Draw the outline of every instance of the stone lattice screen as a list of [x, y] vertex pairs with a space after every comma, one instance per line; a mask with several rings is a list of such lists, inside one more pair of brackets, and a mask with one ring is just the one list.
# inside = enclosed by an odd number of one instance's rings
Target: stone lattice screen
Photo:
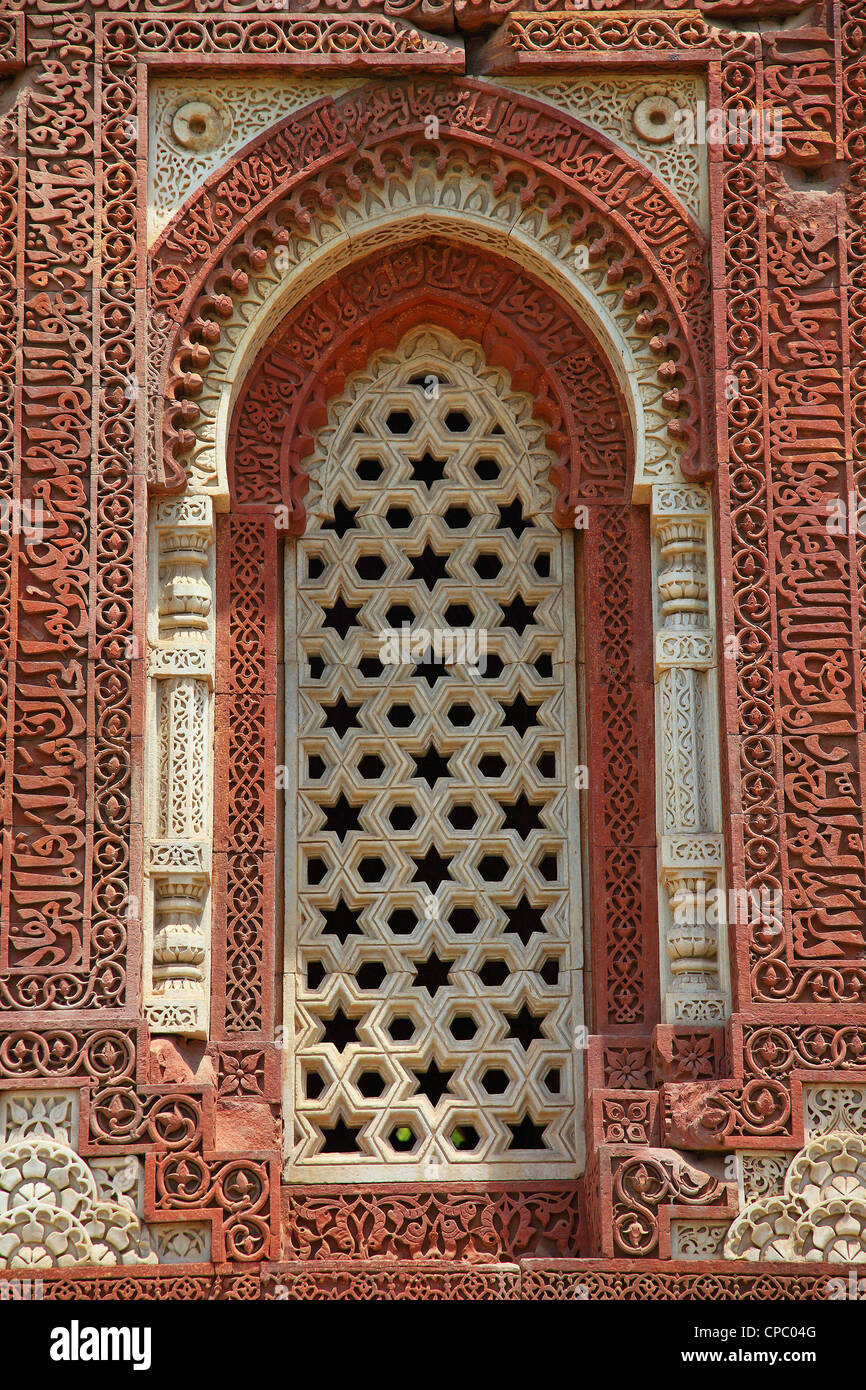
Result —
[[[43, 1267], [46, 1295], [272, 1296], [629, 1297], [652, 1288], [679, 1297], [819, 1295], [827, 1259], [863, 1260], [866, 939], [860, 476], [865, 437], [866, 6], [853, 0], [648, 5], [365, 4], [94, 6], [0, 3], [0, 342], [0, 681], [4, 799], [0, 929], [0, 1265]], [[493, 674], [466, 677], [493, 756], [523, 757], [520, 776], [486, 774], [445, 690], [454, 677], [392, 676], [423, 725], [394, 732], [393, 757], [451, 760], [449, 796], [487, 817], [483, 852], [465, 825], [430, 820], [422, 786], [411, 803], [344, 768], [325, 788], [296, 787], [298, 860], [287, 859], [274, 769], [293, 766], [281, 719], [296, 697], [299, 749], [326, 762], [329, 711], [367, 710], [341, 735], [344, 750], [388, 726], [388, 686], [310, 664], [358, 648], [364, 606], [465, 606], [487, 604]], [[337, 498], [323, 438], [407, 334], [420, 333], [422, 368], [461, 348], [458, 413], [511, 393], [510, 420], [530, 411], [543, 470], [527, 457], [516, 488], [479, 475], [468, 446], [437, 475], [448, 420], [430, 416], [418, 465], [376, 416], [377, 478], [357, 470]], [[296, 952], [283, 923], [285, 864], [332, 857], [359, 814], [357, 869], [339, 861], [344, 889], [299, 882]], [[672, 913], [708, 887], [774, 904], [713, 929], [678, 933]], [[441, 915], [393, 933], [379, 899], [396, 892], [414, 913], [446, 859], [473, 887], [472, 902], [429, 888]], [[279, 634], [292, 602], [305, 660], [293, 690]], [[546, 657], [569, 646], [569, 610], [586, 622], [585, 673]], [[592, 752], [586, 795], [574, 795], [567, 765], [582, 737]], [[401, 495], [411, 545], [372, 498], [384, 484]], [[482, 908], [483, 925], [464, 936], [446, 926], [450, 906]], [[385, 1033], [404, 1006], [417, 1009], [420, 1041]], [[503, 605], [494, 574], [470, 569], [482, 552], [511, 568]], [[345, 573], [339, 595], [306, 562], [324, 554]], [[577, 608], [560, 602], [575, 554], [582, 558]], [[378, 856], [392, 877], [381, 890], [360, 866]], [[399, 380], [402, 411], [423, 387]], [[388, 579], [355, 563], [388, 558]], [[300, 566], [282, 590], [281, 554]], [[586, 940], [587, 990], [574, 982]], [[426, 578], [408, 567], [429, 546]]]

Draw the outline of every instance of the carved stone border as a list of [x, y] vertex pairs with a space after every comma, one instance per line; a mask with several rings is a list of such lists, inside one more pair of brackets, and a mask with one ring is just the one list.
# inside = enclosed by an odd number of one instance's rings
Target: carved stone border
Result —
[[[124, 895], [130, 874], [135, 885], [139, 869], [137, 820], [130, 829], [112, 819], [111, 809], [127, 792], [130, 776], [118, 754], [125, 751], [124, 719], [134, 714], [134, 702], [140, 687], [132, 654], [123, 655], [124, 634], [133, 628], [113, 616], [126, 604], [128, 596], [122, 580], [116, 579], [129, 558], [122, 544], [123, 531], [99, 509], [127, 502], [119, 486], [112, 448], [107, 444], [103, 456], [112, 469], [95, 486], [92, 518], [100, 517], [96, 545], [108, 545], [114, 560], [110, 584], [102, 571], [93, 587], [95, 621], [86, 638], [98, 655], [86, 678], [85, 696], [75, 687], [66, 692], [69, 707], [101, 710], [95, 745], [99, 772], [94, 800], [93, 822], [98, 826], [101, 843], [120, 851], [128, 843], [133, 847], [129, 860], [123, 855], [109, 867], [104, 859], [96, 881], [99, 891], [99, 932], [94, 936], [91, 974], [30, 974], [24, 993], [17, 975], [3, 981], [3, 1006], [34, 1017], [34, 1010], [62, 1008], [66, 1017], [75, 1017], [75, 1009], [136, 1010], [137, 925], [134, 916], [127, 915], [131, 938], [130, 952], [133, 986], [127, 994], [121, 970], [127, 942], [118, 940], [117, 928], [122, 924]], [[136, 235], [134, 227], [135, 180], [124, 182], [129, 167], [123, 162], [136, 147], [125, 123], [136, 108], [134, 61], [130, 85], [130, 66], [125, 56], [104, 66], [97, 119], [107, 181], [102, 206], [112, 232], [103, 245], [104, 259], [97, 271], [97, 291], [93, 302], [102, 314], [102, 336], [91, 359], [91, 341], [85, 345], [85, 396], [89, 385], [89, 367], [98, 361], [102, 391], [93, 421], [89, 394], [82, 406], [89, 439], [120, 441], [119, 451], [127, 468], [134, 440], [142, 441], [141, 411], [137, 435], [129, 431], [133, 409], [122, 401], [124, 371], [135, 370], [136, 357], [132, 351], [132, 367], [123, 367], [123, 349], [133, 343], [135, 315], [125, 318], [134, 302], [136, 287], [143, 283], [136, 275]], [[720, 432], [720, 445], [727, 450], [729, 429], [737, 479], [750, 479], [748, 460], [736, 452], [746, 440], [755, 408], [766, 417], [768, 398], [762, 381], [756, 396], [748, 377], [751, 361], [748, 343], [742, 336], [754, 323], [749, 309], [761, 295], [761, 310], [754, 322], [758, 354], [767, 349], [766, 305], [778, 301], [778, 287], [769, 287], [759, 272], [766, 269], [768, 241], [762, 230], [756, 250], [742, 239], [742, 219], [748, 216], [756, 192], [765, 195], [773, 236], [779, 230], [775, 219], [782, 190], [772, 168], [765, 169], [763, 159], [735, 149], [723, 170], [716, 169], [714, 216], [717, 226], [727, 225], [729, 241], [727, 266], [723, 248], [718, 248], [716, 283], [719, 307], [716, 321], [721, 340], [729, 327], [731, 359], [719, 361], [720, 387], [724, 387], [724, 373], [733, 368], [744, 371], [744, 390]], [[87, 85], [93, 74], [89, 64], [93, 34], [86, 11], [73, 14], [28, 14], [30, 51], [34, 66], [34, 103], [29, 123], [21, 120], [22, 139], [26, 125], [31, 152], [49, 160], [48, 168], [58, 199], [78, 197], [70, 160], [83, 152], [87, 158], [93, 113], [87, 102]], [[844, 1035], [855, 1029], [847, 1012], [848, 1025], [839, 1023], [839, 1001], [857, 1003], [866, 987], [866, 973], [859, 958], [829, 969], [825, 961], [798, 968], [787, 982], [772, 980], [765, 955], [751, 954], [748, 933], [739, 933], [738, 966], [744, 1001], [750, 989], [761, 1004], [754, 1022], [765, 1024], [770, 1010], [778, 1017], [780, 1001], [807, 999], [816, 1016], [831, 1021], [819, 1026], [822, 1033], [833, 1036], [830, 1052], [835, 1053], [837, 1038], [846, 1057], [839, 1065], [857, 1066]], [[827, 149], [827, 139], [814, 123], [812, 113], [824, 111], [829, 101], [832, 112], [830, 131], [834, 148], [842, 151], [841, 117], [845, 112], [854, 174], [861, 174], [862, 152], [857, 142], [858, 61], [857, 25], [863, 22], [861, 0], [851, 0], [845, 9], [841, 53], [848, 76], [837, 70], [835, 82], [848, 85], [833, 88], [833, 45], [841, 35], [814, 30], [809, 36], [810, 60], [816, 61], [816, 101], [810, 109], [796, 111], [788, 149], [796, 163], [814, 161]], [[734, 869], [740, 882], [756, 871], [752, 856], [759, 847], [764, 807], [752, 789], [758, 779], [744, 749], [756, 747], [761, 741], [746, 724], [742, 739], [742, 764], [737, 702], [740, 698], [745, 719], [754, 709], [750, 691], [756, 680], [763, 681], [769, 665], [771, 681], [778, 682], [778, 666], [766, 657], [748, 661], [742, 672], [742, 692], [735, 693], [732, 680], [725, 689], [732, 749], [732, 784], [739, 790], [741, 777], [749, 785], [746, 812], [753, 820], [734, 827]], [[752, 85], [770, 80], [796, 91], [803, 60], [788, 46], [775, 47], [772, 33], [761, 39], [725, 36], [717, 55], [725, 58], [725, 100], [751, 100]], [[862, 434], [862, 376], [863, 348], [862, 280], [863, 258], [855, 226], [840, 229], [839, 237], [831, 247], [830, 260], [848, 254], [846, 284], [833, 280], [832, 265], [826, 276], [828, 285], [836, 284], [841, 298], [849, 302], [851, 390], [845, 394], [846, 426], [855, 440]], [[26, 187], [14, 160], [4, 160], [4, 185], [20, 203], [23, 227], [32, 235], [26, 263], [22, 247], [17, 263], [19, 287], [24, 285], [24, 272], [44, 263], [39, 257], [44, 250], [41, 194]], [[72, 144], [60, 152], [56, 146], [37, 150], [36, 125], [47, 109], [62, 109], [64, 101], [70, 102], [64, 113], [65, 129], [72, 134]], [[16, 292], [13, 286], [11, 320], [22, 323], [23, 362], [29, 362], [42, 323], [32, 298], [25, 321], [23, 288]], [[74, 358], [72, 346], [89, 320], [57, 298], [51, 311], [56, 312], [58, 339]], [[738, 543], [737, 557], [748, 551], [753, 564], [744, 587], [759, 595], [763, 593], [762, 545]], [[766, 1133], [770, 1127], [741, 1097], [731, 1099], [738, 1108], [737, 1125], [749, 1135]], [[72, 226], [82, 235], [86, 258], [93, 221], [84, 209], [70, 215], [65, 203], [64, 227]], [[83, 55], [84, 88], [62, 85]], [[26, 399], [13, 414], [15, 429], [32, 420]], [[810, 1028], [791, 1023], [787, 1013], [780, 1027], [787, 1036], [797, 1031], [802, 1041]], [[838, 877], [822, 863], [815, 882], [838, 884]], [[739, 292], [729, 291], [725, 274], [730, 266], [737, 266]], [[736, 511], [738, 500], [736, 492], [732, 504], [729, 497], [723, 498], [723, 528], [730, 527], [728, 505]], [[49, 594], [61, 594], [62, 575], [44, 579]], [[573, 54], [574, 63], [598, 61], [598, 54], [590, 50]], [[776, 787], [781, 787], [781, 766], [761, 774]], [[56, 643], [48, 642], [38, 664], [46, 665], [54, 658]], [[49, 771], [40, 764], [31, 770], [47, 789]], [[757, 1], [753, 6], [745, 0], [740, 12], [759, 14], [767, 9]], [[740, 1037], [735, 1035], [732, 1056], [736, 1065], [742, 1062]], [[83, 514], [86, 525], [92, 520], [90, 508], [75, 507], [75, 519]], [[821, 997], [819, 979], [830, 979], [832, 994]], [[838, 5], [821, 16], [838, 25]], [[726, 631], [739, 590], [726, 607]], [[10, 614], [13, 640], [18, 629], [18, 611]], [[75, 769], [65, 768], [71, 785], [77, 785]], [[6, 784], [11, 804], [16, 804], [12, 780]], [[91, 898], [88, 883], [84, 911], [89, 917]], [[71, 623], [63, 617], [62, 634], [69, 637]], [[213, 14], [206, 22], [219, 26], [223, 16]], [[256, 63], [254, 54], [239, 56], [238, 61]], [[786, 916], [784, 950], [792, 927]], [[856, 210], [855, 180], [849, 195]], [[862, 820], [862, 805], [857, 801], [854, 813]], [[685, 1142], [694, 1142], [694, 1131], [689, 1131]], [[806, 601], [802, 596], [794, 596], [793, 605]], [[16, 671], [13, 665], [9, 673], [14, 686]], [[829, 43], [830, 65], [823, 59]], [[143, 357], [140, 350], [137, 361], [140, 372]], [[795, 242], [800, 232], [799, 224], [793, 231]], [[137, 555], [140, 564], [143, 555], [139, 544]], [[718, 8], [707, 0], [706, 10]], [[772, 648], [775, 634], [767, 633]], [[119, 384], [121, 401], [114, 395]], [[179, 63], [190, 61], [181, 53]], [[717, 69], [715, 95], [719, 94]], [[747, 986], [751, 966], [755, 971]], [[113, 549], [120, 539], [120, 550]]]

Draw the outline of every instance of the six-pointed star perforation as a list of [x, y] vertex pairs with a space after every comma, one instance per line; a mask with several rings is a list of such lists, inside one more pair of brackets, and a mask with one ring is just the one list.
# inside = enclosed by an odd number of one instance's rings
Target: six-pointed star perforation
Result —
[[410, 579], [422, 581], [430, 592], [438, 582], [448, 578], [447, 556], [438, 554], [428, 543], [420, 553], [411, 559], [411, 570]]
[[450, 877], [449, 861], [431, 844], [424, 855], [420, 857], [412, 857], [415, 868], [413, 876], [415, 880], [425, 883], [431, 892], [435, 892], [439, 885]]
[[423, 779], [431, 788], [436, 786], [437, 781], [449, 777], [449, 758], [440, 754], [437, 748], [431, 744], [422, 755], [413, 755], [415, 766], [415, 776]]
[[[507, 395], [460, 375], [475, 350], [464, 344], [447, 361], [430, 363], [439, 394], [429, 400], [420, 382], [428, 375], [423, 357], [382, 395], [357, 381], [333, 418], [343, 420], [319, 463], [311, 456], [307, 531], [299, 541], [299, 707], [302, 885], [297, 983], [300, 1017], [296, 1054], [303, 1076], [319, 1075], [298, 1104], [301, 1164], [416, 1163], [434, 1155], [447, 1162], [509, 1162], [518, 1150], [573, 1162], [570, 997], [573, 978], [564, 848], [570, 827], [559, 775], [567, 765], [564, 711], [577, 702], [564, 677], [563, 584], [568, 565], [552, 561], [561, 539], [538, 488], [549, 472], [530, 463], [505, 412]], [[475, 670], [436, 645], [438, 631], [485, 633], [485, 661]], [[382, 645], [388, 633], [402, 634], [407, 625], [411, 647]], [[558, 1092], [544, 1085], [554, 1071], [563, 1078]]]

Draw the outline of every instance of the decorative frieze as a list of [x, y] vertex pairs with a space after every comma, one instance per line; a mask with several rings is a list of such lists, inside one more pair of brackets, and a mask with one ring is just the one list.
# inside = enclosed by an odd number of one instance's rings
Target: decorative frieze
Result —
[[808, 1138], [832, 1132], [866, 1133], [866, 1085], [829, 1086], [825, 1085], [804, 1085], [802, 1089], [804, 1132]]
[[184, 1264], [208, 1262], [211, 1258], [211, 1228], [209, 1223], [179, 1222], [154, 1225], [150, 1231], [151, 1243], [160, 1264]]
[[741, 1207], [758, 1198], [780, 1195], [784, 1189], [785, 1177], [794, 1154], [763, 1151], [750, 1152], [742, 1151], [736, 1155], [738, 1187]]
[[10, 1092], [0, 1092], [0, 1144], [8, 1144], [25, 1138], [44, 1137], [63, 1139], [73, 1147], [77, 1147], [79, 1126], [79, 1089], [71, 1089]]
[[185, 674], [194, 674], [203, 676], [209, 685], [212, 680], [212, 664], [209, 651], [205, 647], [194, 648], [159, 648], [149, 653], [148, 664], [148, 675], [155, 678], [167, 678]]

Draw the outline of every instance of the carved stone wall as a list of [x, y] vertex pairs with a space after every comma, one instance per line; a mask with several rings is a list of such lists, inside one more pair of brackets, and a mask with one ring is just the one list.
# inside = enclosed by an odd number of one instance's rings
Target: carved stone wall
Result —
[[[7, 365], [0, 387], [0, 766], [4, 796], [0, 896], [0, 1264], [44, 1270], [46, 1296], [568, 1298], [820, 1297], [837, 1262], [860, 1262], [866, 1068], [861, 466], [864, 441], [864, 1], [701, 0], [685, 5], [480, 2], [264, 5], [25, 5], [0, 3], [1, 340]], [[582, 1107], [586, 1176], [377, 1180], [282, 1181], [286, 1028], [278, 941], [287, 891], [275, 779], [281, 749], [278, 552], [311, 544], [310, 465], [329, 410], [353, 376], [423, 323], [452, 334], [537, 405], [556, 527], [579, 532], [585, 624], [584, 740], [604, 770], [581, 794], [589, 1002]]]

